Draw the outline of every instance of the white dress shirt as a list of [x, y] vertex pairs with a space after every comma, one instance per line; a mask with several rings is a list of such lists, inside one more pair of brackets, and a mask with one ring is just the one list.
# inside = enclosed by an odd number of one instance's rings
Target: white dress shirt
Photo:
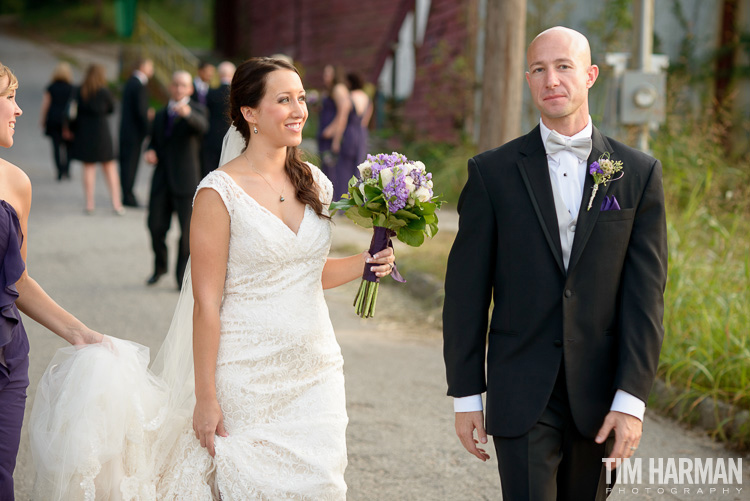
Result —
[[133, 71], [133, 75], [137, 77], [142, 84], [142, 85], [146, 86], [148, 82], [148, 78], [144, 73], [137, 69]]
[[[558, 189], [561, 196], [572, 219], [577, 219], [581, 203], [586, 172], [586, 160], [581, 160], [568, 150], [563, 150], [551, 155], [547, 155], [550, 179]], [[645, 402], [625, 391], [618, 389], [613, 400], [610, 410], [625, 413], [636, 417], [642, 421], [645, 413]], [[460, 412], [483, 411], [482, 396], [478, 394], [465, 397], [454, 398], [454, 412]], [[590, 116], [588, 122], [581, 131], [570, 137], [562, 136], [566, 138], [573, 139], [583, 137], [591, 137], [593, 128]], [[543, 143], [545, 143], [551, 131], [540, 119], [540, 130]]]

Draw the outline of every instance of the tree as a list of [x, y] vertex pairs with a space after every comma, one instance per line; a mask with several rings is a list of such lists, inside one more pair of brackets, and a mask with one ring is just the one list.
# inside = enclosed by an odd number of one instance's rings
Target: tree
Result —
[[481, 123], [480, 127], [479, 146], [481, 152], [500, 145], [520, 135], [523, 85], [522, 69], [524, 65], [525, 49], [526, 0], [487, 0], [487, 7], [482, 85]]

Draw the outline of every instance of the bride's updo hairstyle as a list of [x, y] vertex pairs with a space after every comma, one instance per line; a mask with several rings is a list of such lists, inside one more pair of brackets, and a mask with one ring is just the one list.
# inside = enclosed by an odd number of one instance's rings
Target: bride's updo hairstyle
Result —
[[[280, 59], [262, 57], [249, 59], [238, 66], [231, 83], [229, 101], [229, 117], [232, 123], [245, 139], [246, 149], [251, 140], [250, 128], [241, 111], [241, 107], [246, 106], [256, 109], [266, 92], [266, 79], [271, 72], [279, 70], [288, 70], [300, 74], [292, 64]], [[287, 150], [285, 166], [285, 170], [295, 189], [296, 198], [304, 204], [309, 205], [319, 217], [329, 218], [323, 212], [323, 204], [319, 197], [319, 189], [313, 177], [310, 167], [301, 160], [301, 154], [297, 146], [289, 146]]]

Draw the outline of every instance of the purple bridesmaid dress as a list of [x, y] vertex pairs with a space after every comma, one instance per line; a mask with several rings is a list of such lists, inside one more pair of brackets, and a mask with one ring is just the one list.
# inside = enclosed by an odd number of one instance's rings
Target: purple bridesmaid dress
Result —
[[26, 389], [29, 383], [28, 374], [29, 360], [28, 356], [29, 344], [15, 301], [19, 295], [15, 285], [23, 273], [25, 266], [20, 250], [23, 237], [17, 215], [13, 207], [4, 200], [0, 200], [0, 255], [2, 259], [0, 266], [0, 461], [0, 499], [7, 501], [14, 499], [13, 471], [15, 467], [26, 400]]
[[318, 147], [318, 151], [320, 158], [320, 168], [326, 176], [333, 182], [333, 169], [335, 165], [335, 156], [331, 153], [332, 139], [322, 138], [322, 132], [334, 119], [336, 115], [336, 106], [334, 101], [327, 95], [322, 102], [322, 108], [319, 117], [319, 123], [317, 137]]

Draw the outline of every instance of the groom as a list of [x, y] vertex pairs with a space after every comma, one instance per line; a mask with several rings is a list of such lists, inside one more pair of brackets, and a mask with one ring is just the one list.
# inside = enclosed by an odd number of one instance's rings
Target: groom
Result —
[[[587, 93], [598, 77], [598, 66], [592, 65], [588, 41], [581, 33], [558, 26], [539, 34], [528, 47], [526, 77], [534, 102], [541, 114], [540, 124], [528, 134], [468, 160], [469, 177], [458, 204], [460, 215], [459, 230], [449, 258], [445, 285], [444, 350], [449, 395], [454, 397], [456, 433], [467, 450], [482, 460], [490, 458], [481, 447], [492, 434], [497, 454], [504, 500], [590, 500], [606, 498], [603, 458], [629, 458], [639, 445], [646, 400], [655, 376], [663, 334], [663, 295], [667, 274], [667, 242], [661, 166], [657, 160], [602, 135], [590, 121]], [[605, 168], [609, 157], [623, 166], [595, 191], [591, 165], [596, 160]], [[484, 418], [481, 394], [486, 391], [486, 414]]]

